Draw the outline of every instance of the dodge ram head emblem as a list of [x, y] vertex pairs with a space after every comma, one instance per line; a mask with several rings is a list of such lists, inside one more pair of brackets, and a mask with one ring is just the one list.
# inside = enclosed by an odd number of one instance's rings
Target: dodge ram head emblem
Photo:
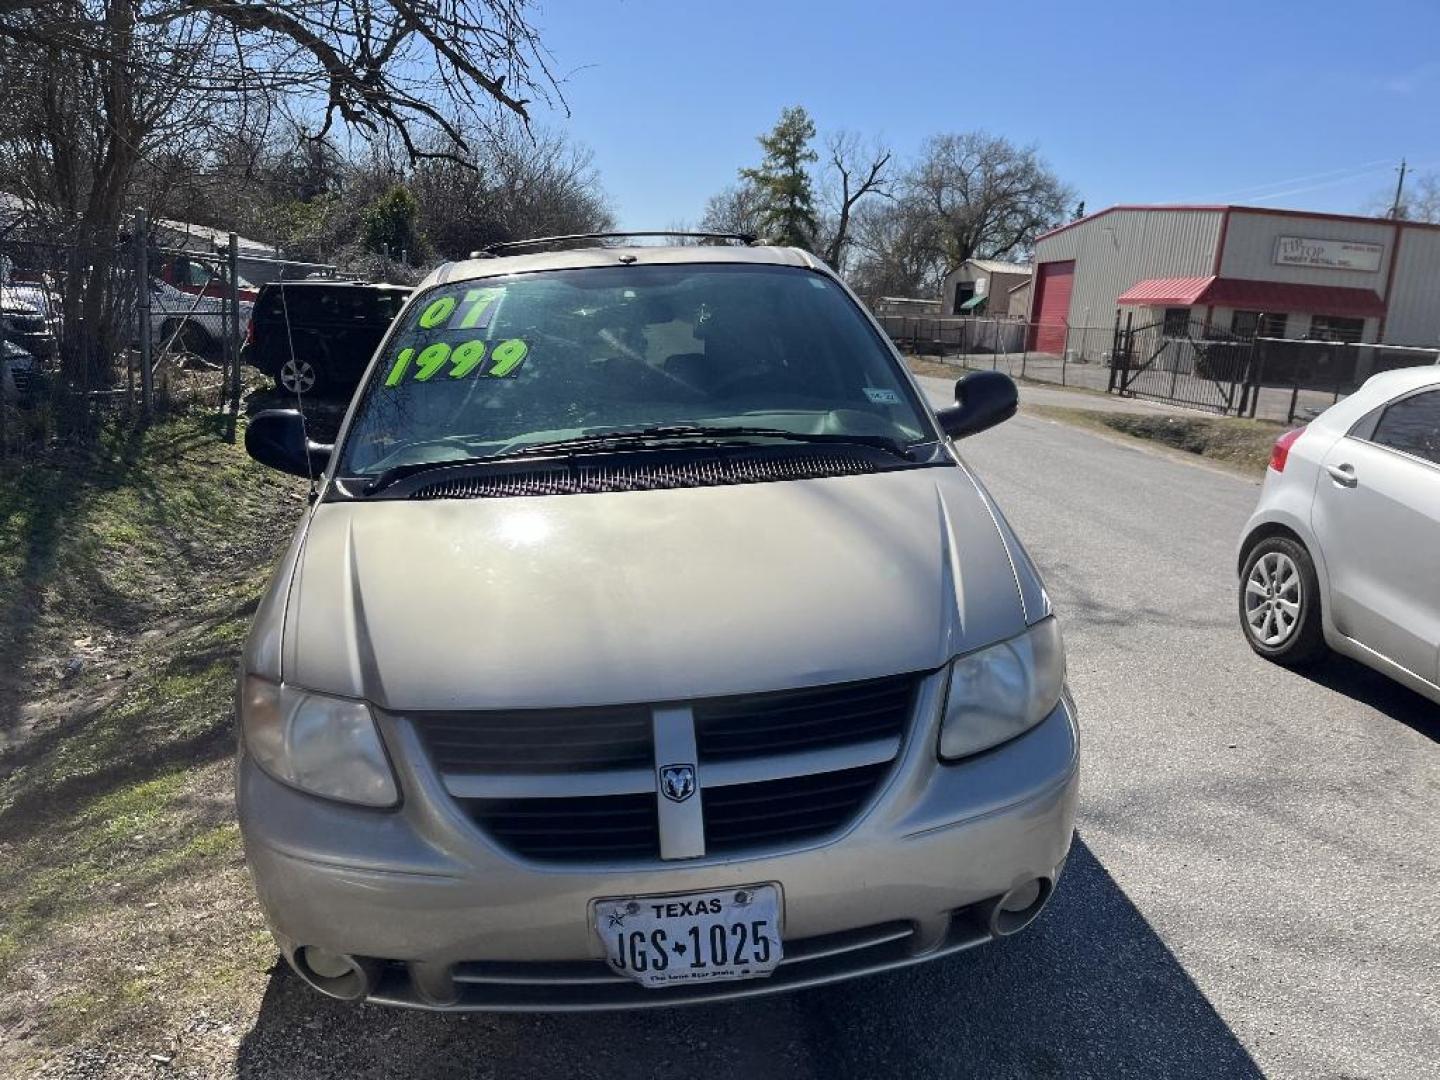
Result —
[[695, 767], [690, 764], [673, 764], [662, 766], [659, 771], [661, 791], [666, 798], [678, 803], [683, 802], [693, 795], [695, 790]]

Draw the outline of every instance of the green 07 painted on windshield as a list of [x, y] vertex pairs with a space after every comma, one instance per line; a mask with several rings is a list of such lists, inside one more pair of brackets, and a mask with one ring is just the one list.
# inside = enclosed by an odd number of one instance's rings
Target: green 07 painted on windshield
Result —
[[419, 326], [425, 329], [434, 329], [449, 322], [454, 329], [470, 329], [487, 324], [492, 306], [504, 293], [504, 288], [482, 288], [468, 290], [464, 295], [464, 304], [458, 320], [451, 319], [460, 305], [454, 295], [442, 296], [431, 302], [420, 315]]

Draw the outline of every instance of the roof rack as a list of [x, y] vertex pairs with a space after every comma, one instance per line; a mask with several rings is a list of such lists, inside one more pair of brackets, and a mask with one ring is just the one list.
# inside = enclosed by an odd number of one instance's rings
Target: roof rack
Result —
[[751, 247], [758, 243], [757, 238], [751, 234], [720, 232], [698, 232], [666, 230], [662, 231], [608, 232], [561, 235], [490, 244], [480, 251], [472, 254], [472, 257], [494, 257], [512, 250], [583, 241], [602, 241], [637, 238], [668, 237], [718, 241], [734, 241]]

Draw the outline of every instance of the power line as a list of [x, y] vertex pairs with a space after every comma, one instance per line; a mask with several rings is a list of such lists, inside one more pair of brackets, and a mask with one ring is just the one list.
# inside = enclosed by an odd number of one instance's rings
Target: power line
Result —
[[[1265, 202], [1318, 190], [1322, 190], [1339, 186], [1358, 180], [1362, 177], [1358, 175], [1351, 177], [1343, 177], [1339, 179], [1318, 184], [1304, 186], [1270, 193], [1266, 195], [1252, 197], [1253, 201]], [[1407, 165], [1407, 170], [1411, 172], [1415, 169], [1432, 167], [1435, 163], [1431, 162], [1412, 167]], [[1364, 175], [1372, 175], [1384, 171], [1383, 169], [1375, 169]]]
[[1358, 178], [1366, 173], [1378, 171], [1382, 167], [1389, 166], [1393, 159], [1380, 159], [1369, 163], [1328, 170], [1265, 183], [1199, 198], [1194, 201], [1221, 200], [1231, 198], [1263, 198], [1270, 189], [1287, 187], [1294, 184], [1302, 184], [1331, 177], [1341, 177], [1341, 181]]

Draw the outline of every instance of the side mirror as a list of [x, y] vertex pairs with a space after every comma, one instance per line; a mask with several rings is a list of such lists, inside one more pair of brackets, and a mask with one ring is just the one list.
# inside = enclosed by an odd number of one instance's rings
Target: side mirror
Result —
[[334, 445], [316, 443], [307, 439], [302, 415], [298, 410], [264, 410], [252, 418], [246, 429], [245, 446], [247, 453], [262, 464], [280, 471], [304, 477], [318, 476], [327, 467]]
[[939, 410], [937, 416], [943, 431], [952, 438], [964, 438], [988, 429], [1010, 418], [1016, 413], [1018, 405], [1018, 392], [1015, 382], [1007, 375], [994, 371], [971, 372], [956, 382], [955, 390], [956, 404]]

